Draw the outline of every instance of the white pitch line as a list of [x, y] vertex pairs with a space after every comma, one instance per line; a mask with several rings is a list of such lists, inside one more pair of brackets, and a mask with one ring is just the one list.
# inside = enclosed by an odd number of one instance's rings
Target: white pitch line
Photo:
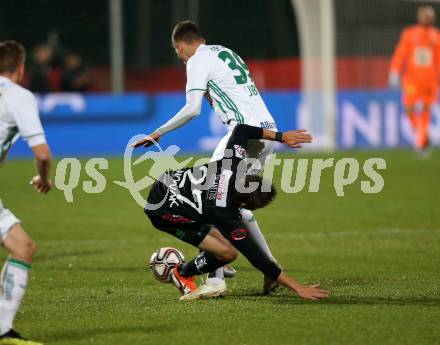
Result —
[[[329, 232], [310, 232], [298, 233], [294, 232], [280, 233], [272, 233], [267, 235], [268, 238], [314, 238], [347, 237], [378, 236], [389, 236], [412, 235], [431, 234], [436, 235], [440, 235], [440, 229], [400, 229], [397, 228], [393, 229], [386, 229], [371, 231], [351, 231]], [[148, 240], [147, 236], [143, 237], [119, 240], [111, 239], [94, 239], [72, 240], [46, 240], [38, 241], [39, 244], [46, 245], [67, 245], [71, 244], [80, 245], [98, 245], [110, 242], [118, 245], [147, 242]], [[164, 242], [160, 239], [157, 239], [161, 242]]]
[[386, 229], [371, 231], [349, 231], [333, 232], [299, 233], [276, 233], [268, 234], [268, 238], [299, 238], [318, 237], [322, 238], [331, 237], [351, 237], [374, 236], [391, 236], [408, 235], [431, 234], [440, 235], [440, 229], [397, 229]]
[[101, 239], [93, 239], [71, 240], [45, 240], [37, 241], [38, 244], [47, 245], [67, 245], [71, 244], [90, 245], [99, 245], [103, 243], [113, 243], [118, 245], [125, 244], [129, 244], [138, 242], [144, 242], [147, 240], [147, 236], [142, 238], [134, 238], [118, 240], [119, 239], [107, 239], [109, 238]]

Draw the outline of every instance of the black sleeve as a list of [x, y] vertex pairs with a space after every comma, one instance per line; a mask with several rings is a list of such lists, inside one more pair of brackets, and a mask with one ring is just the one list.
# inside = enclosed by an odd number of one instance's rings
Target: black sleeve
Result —
[[258, 127], [242, 124], [238, 124], [234, 129], [232, 133], [226, 146], [226, 149], [231, 149], [233, 150], [237, 148], [237, 145], [246, 150], [247, 148], [247, 144], [249, 139], [263, 139], [263, 129]]
[[281, 272], [280, 268], [263, 253], [251, 237], [248, 229], [244, 223], [240, 220], [223, 220], [214, 224], [219, 230], [237, 250], [243, 254], [252, 265], [266, 275], [275, 280], [277, 280]]

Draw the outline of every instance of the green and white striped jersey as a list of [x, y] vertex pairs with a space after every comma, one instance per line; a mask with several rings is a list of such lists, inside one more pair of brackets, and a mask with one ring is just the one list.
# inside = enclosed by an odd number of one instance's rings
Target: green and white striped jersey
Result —
[[222, 122], [226, 124], [247, 124], [262, 127], [263, 122], [265, 128], [272, 129], [276, 128], [274, 121], [271, 115], [263, 101], [255, 85], [249, 69], [240, 56], [233, 51], [225, 47], [218, 45], [206, 45], [202, 44], [196, 51], [194, 55], [187, 61], [187, 79], [186, 92], [201, 91], [207, 91], [212, 101], [212, 105], [215, 111], [219, 116]]
[[6, 77], [0, 76], [0, 165], [5, 161], [8, 151], [20, 135], [25, 139], [30, 147], [46, 143], [44, 132], [40, 120], [38, 112], [38, 108], [36, 100], [32, 93], [19, 85], [14, 83]]

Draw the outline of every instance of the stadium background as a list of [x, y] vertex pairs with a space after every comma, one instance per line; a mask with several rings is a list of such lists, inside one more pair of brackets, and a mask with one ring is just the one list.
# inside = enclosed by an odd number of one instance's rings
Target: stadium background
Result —
[[[414, 22], [415, 11], [420, 2], [393, 0], [370, 0], [366, 1], [338, 0], [333, 2], [333, 13], [315, 11], [326, 1], [292, 1], [288, 0], [268, 1], [222, 1], [220, 6], [215, 0], [133, 1], [40, 1], [37, 7], [30, 1], [23, 1], [19, 7], [15, 1], [5, 0], [0, 3], [0, 39], [15, 39], [24, 43], [28, 49], [28, 66], [32, 68], [34, 47], [43, 44], [53, 49], [53, 56], [49, 63], [48, 82], [51, 92], [38, 94], [41, 114], [48, 138], [56, 156], [101, 155], [120, 155], [133, 134], [150, 132], [184, 105], [185, 68], [176, 58], [170, 43], [170, 34], [176, 21], [189, 18], [198, 22], [209, 43], [223, 44], [237, 51], [248, 63], [257, 85], [281, 130], [304, 125], [317, 135], [319, 131], [331, 133], [330, 141], [318, 143], [317, 147], [327, 149], [388, 148], [408, 146], [413, 139], [409, 125], [402, 113], [399, 92], [389, 90], [387, 83], [390, 56], [403, 27]], [[307, 58], [302, 50], [297, 9], [294, 2], [313, 7], [309, 17], [313, 40], [323, 39], [319, 26], [322, 19], [330, 18], [334, 32], [333, 59], [334, 89], [329, 91], [319, 80], [309, 99], [305, 94], [303, 67], [306, 58], [317, 60], [319, 65], [324, 54], [320, 46], [315, 52], [318, 56]], [[164, 138], [164, 145], [178, 142], [183, 152], [211, 151], [224, 133], [224, 129], [206, 103], [201, 116], [188, 125]], [[86, 92], [64, 93], [60, 85], [64, 57], [71, 52], [81, 55], [89, 80]], [[123, 84], [115, 87], [112, 83], [112, 21], [110, 11], [112, 3], [120, 3], [120, 11], [115, 15], [122, 20]], [[435, 105], [431, 138], [434, 145], [440, 144], [440, 108]], [[325, 114], [331, 106], [324, 102], [319, 106], [325, 92], [334, 96], [335, 116]], [[12, 156], [29, 156], [29, 150], [21, 143], [12, 150]], [[111, 137], [112, 141], [102, 145], [97, 144], [97, 138]], [[30, 31], [27, 24], [30, 18], [37, 21]], [[184, 139], [196, 135], [201, 139], [189, 141]], [[440, 5], [434, 4], [435, 9], [440, 10]], [[323, 129], [320, 123], [328, 123]], [[319, 126], [310, 125], [310, 120]]]

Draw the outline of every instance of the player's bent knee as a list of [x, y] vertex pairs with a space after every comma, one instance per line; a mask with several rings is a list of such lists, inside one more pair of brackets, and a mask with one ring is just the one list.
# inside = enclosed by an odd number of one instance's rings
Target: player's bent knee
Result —
[[3, 245], [8, 252], [12, 258], [25, 261], [30, 263], [35, 252], [35, 244], [29, 236], [23, 229], [19, 223], [12, 226], [3, 242]]
[[36, 246], [34, 242], [30, 239], [26, 239], [21, 242], [12, 250], [10, 250], [11, 257], [20, 260], [31, 263], [36, 250]]
[[219, 256], [219, 259], [224, 262], [227, 263], [229, 263], [233, 261], [238, 257], [238, 253], [236, 249], [233, 247], [225, 247], [225, 248]]
[[30, 239], [26, 242], [25, 247], [25, 255], [30, 259], [32, 259], [35, 254], [36, 250], [36, 245], [34, 241]]

